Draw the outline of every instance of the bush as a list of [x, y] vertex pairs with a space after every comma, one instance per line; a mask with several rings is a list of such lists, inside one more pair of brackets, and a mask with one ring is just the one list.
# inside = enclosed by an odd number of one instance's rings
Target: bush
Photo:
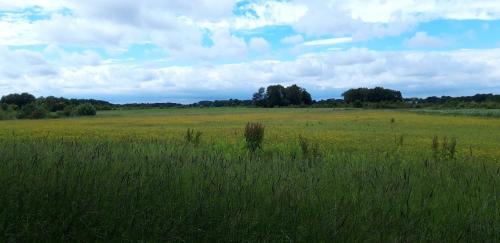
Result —
[[202, 132], [198, 131], [196, 133], [194, 129], [188, 129], [186, 132], [185, 137], [186, 143], [190, 143], [196, 145], [200, 144]]
[[357, 100], [353, 103], [353, 107], [356, 108], [363, 108], [363, 103], [359, 100]]
[[47, 118], [52, 119], [56, 119], [61, 117], [61, 113], [59, 112], [49, 112], [47, 116]]
[[262, 143], [264, 136], [264, 126], [260, 123], [247, 123], [246, 128], [245, 126], [245, 131], [244, 135], [246, 140], [246, 145], [247, 149], [253, 152], [254, 152], [262, 147]]
[[24, 106], [19, 113], [18, 116], [19, 119], [41, 119], [47, 117], [48, 112], [43, 106], [37, 105], [33, 103], [31, 103]]
[[87, 103], [79, 105], [76, 108], [76, 115], [81, 116], [95, 116], [97, 112], [95, 107], [91, 104], [90, 103]]
[[63, 116], [69, 117], [74, 115], [75, 113], [75, 107], [70, 105], [65, 107], [64, 107], [63, 111], [58, 111], [62, 113], [60, 114]]

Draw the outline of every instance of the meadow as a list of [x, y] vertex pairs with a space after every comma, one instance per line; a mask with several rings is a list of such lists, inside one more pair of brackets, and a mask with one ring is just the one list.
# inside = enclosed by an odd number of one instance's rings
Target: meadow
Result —
[[449, 115], [456, 116], [472, 116], [483, 117], [500, 118], [500, 110], [498, 109], [419, 109], [417, 110], [412, 110], [412, 111], [423, 114]]
[[[500, 242], [500, 120], [496, 118], [415, 113], [402, 111], [376, 110], [218, 108], [189, 108], [191, 109], [123, 110], [100, 112], [97, 117], [44, 120], [0, 121], [0, 242], [67, 241], [136, 241], [159, 242], [227, 241], [250, 242], [360, 242]], [[258, 122], [266, 126], [262, 149], [252, 152], [245, 148], [244, 127], [249, 122]], [[188, 129], [201, 133], [199, 140], [185, 139]]]

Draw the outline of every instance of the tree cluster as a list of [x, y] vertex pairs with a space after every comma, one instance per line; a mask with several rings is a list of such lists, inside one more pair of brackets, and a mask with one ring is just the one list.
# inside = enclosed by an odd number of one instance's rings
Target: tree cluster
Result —
[[396, 102], [403, 101], [402, 95], [400, 91], [393, 90], [380, 87], [376, 87], [372, 89], [364, 88], [350, 89], [342, 94], [344, 98], [345, 102], [349, 103], [368, 102], [376, 103], [381, 102]]
[[313, 102], [310, 93], [307, 92], [306, 89], [300, 87], [295, 84], [287, 87], [280, 85], [272, 85], [267, 87], [267, 89], [262, 87], [254, 94], [252, 100], [254, 105], [261, 107], [272, 107], [295, 106], [310, 106]]
[[500, 109], [500, 95], [488, 94], [477, 94], [472, 96], [465, 96], [457, 97], [443, 96], [439, 97], [433, 96], [425, 98], [411, 98], [405, 99], [405, 103], [412, 105], [412, 108], [431, 108], [454, 109]]
[[96, 110], [103, 110], [110, 109], [114, 106], [109, 102], [89, 99], [74, 99], [58, 98], [53, 96], [36, 98], [32, 95], [28, 93], [22, 93], [20, 94], [11, 94], [3, 96], [0, 100], [0, 109], [1, 113], [0, 118], [13, 119], [11, 118], [26, 119], [30, 119], [53, 118], [73, 116], [92, 116], [96, 114]]

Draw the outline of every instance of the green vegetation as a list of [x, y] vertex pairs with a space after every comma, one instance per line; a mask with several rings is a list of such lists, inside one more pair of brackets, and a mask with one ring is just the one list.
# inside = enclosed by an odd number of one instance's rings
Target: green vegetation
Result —
[[380, 87], [376, 87], [372, 89], [365, 88], [351, 89], [343, 93], [344, 101], [348, 103], [361, 102], [370, 102], [374, 103], [385, 102], [399, 102], [403, 101], [403, 98], [401, 92]]
[[263, 125], [259, 123], [248, 123], [245, 128], [245, 132], [244, 134], [246, 142], [246, 146], [251, 152], [255, 152], [257, 149], [261, 149], [262, 148], [262, 144], [264, 137], [264, 133], [265, 129]]
[[[240, 100], [236, 99], [207, 101], [201, 101], [192, 104], [162, 103], [146, 103], [114, 104], [104, 101], [89, 99], [75, 99], [57, 98], [52, 96], [36, 98], [28, 93], [5, 95], [0, 100], [0, 120], [17, 119], [59, 118], [77, 116], [93, 116], [97, 111], [112, 110], [135, 110], [146, 109], [187, 108], [200, 107], [204, 108], [215, 107], [258, 107], [273, 108], [278, 107], [325, 108], [401, 109], [430, 110], [491, 110], [491, 112], [469, 112], [474, 115], [497, 116], [495, 110], [500, 110], [500, 95], [486, 94], [477, 94], [473, 96], [455, 97], [444, 96], [440, 97], [416, 98], [403, 98], [400, 91], [376, 87], [372, 89], [366, 88], [350, 89], [342, 94], [345, 99], [330, 99], [317, 101], [312, 99], [311, 94], [295, 84], [287, 87], [280, 85], [271, 85], [266, 88], [262, 87], [254, 94], [251, 100]], [[461, 111], [450, 111], [452, 113]]]
[[36, 98], [32, 95], [28, 93], [24, 93], [20, 94], [11, 94], [4, 96], [0, 99], [0, 120], [16, 119], [32, 119], [53, 118], [57, 118], [77, 116], [95, 116], [97, 110], [107, 110], [111, 109], [113, 105], [111, 103], [103, 101], [83, 99], [73, 99], [57, 98], [52, 96]]
[[486, 117], [499, 118], [500, 116], [500, 109], [449, 109], [443, 110], [437, 109], [422, 109], [418, 110], [413, 110], [413, 112], [424, 114], [448, 115], [457, 116], [471, 116]]
[[272, 107], [295, 106], [310, 106], [313, 102], [311, 96], [305, 89], [298, 86], [294, 84], [288, 87], [285, 87], [281, 85], [272, 85], [267, 87], [266, 89], [262, 87], [253, 96], [252, 100], [254, 105], [260, 107]]
[[78, 105], [75, 109], [76, 114], [80, 116], [95, 116], [97, 112], [95, 107], [91, 104], [90, 103], [86, 103], [84, 104]]
[[[0, 121], [0, 242], [134, 241], [163, 242], [167, 241], [328, 242], [374, 241], [381, 242], [500, 242], [500, 206], [498, 201], [500, 180], [499, 120], [476, 117], [441, 116], [392, 111], [313, 109], [201, 109], [181, 109], [99, 112], [96, 118], [86, 118], [55, 120]], [[248, 137], [260, 142], [260, 149], [248, 151]]]

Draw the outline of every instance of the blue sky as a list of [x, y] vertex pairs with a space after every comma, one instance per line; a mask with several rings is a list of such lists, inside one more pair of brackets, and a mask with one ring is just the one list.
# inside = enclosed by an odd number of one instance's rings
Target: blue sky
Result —
[[187, 103], [202, 100], [237, 98], [249, 98], [259, 87], [278, 83], [287, 85], [295, 83], [308, 89], [315, 99], [338, 98], [343, 91], [349, 88], [382, 86], [401, 90], [406, 97], [440, 95], [471, 95], [477, 93], [500, 93], [500, 2], [492, 0], [422, 0], [385, 1], [381, 0], [269, 0], [195, 0], [191, 1], [131, 0], [18, 0], [0, 1], [0, 94], [28, 91], [38, 96], [54, 96], [97, 98], [119, 103], [132, 102], [180, 102]]

